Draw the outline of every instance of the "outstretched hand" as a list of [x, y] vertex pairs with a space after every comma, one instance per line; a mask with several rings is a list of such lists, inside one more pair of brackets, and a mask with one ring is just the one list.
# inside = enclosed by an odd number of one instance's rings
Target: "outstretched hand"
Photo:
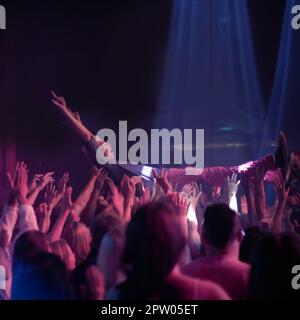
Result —
[[51, 91], [51, 100], [53, 104], [62, 110], [67, 111], [68, 109], [67, 110], [67, 105], [65, 100], [64, 97], [57, 96], [54, 91]]
[[78, 111], [73, 112], [67, 105], [65, 98], [61, 96], [57, 96], [55, 92], [53, 91], [51, 91], [51, 99], [52, 103], [56, 106], [62, 111], [69, 114], [80, 123], [82, 123], [81, 120], [80, 116]]
[[73, 204], [72, 200], [72, 196], [73, 188], [71, 187], [67, 187], [66, 190], [62, 199], [62, 212], [66, 211], [71, 210]]
[[227, 177], [228, 191], [229, 194], [236, 194], [240, 183], [240, 180], [237, 180], [237, 174], [232, 174], [232, 176], [231, 177]]
[[157, 183], [162, 189], [165, 193], [166, 194], [173, 192], [173, 188], [169, 180], [168, 179], [168, 171], [162, 169], [160, 173], [158, 174], [156, 170], [153, 170], [153, 176]]
[[66, 188], [66, 186], [70, 178], [69, 175], [68, 171], [67, 173], [66, 171], [60, 179], [58, 183], [57, 190], [57, 194], [62, 197], [64, 195]]
[[182, 217], [186, 217], [188, 212], [189, 202], [186, 198], [179, 193], [175, 192], [173, 193], [171, 193], [167, 196], [176, 208], [179, 216]]
[[52, 177], [54, 173], [55, 172], [48, 172], [42, 176], [40, 184], [38, 186], [39, 189], [42, 190], [50, 183], [53, 183], [54, 182], [54, 178]]
[[22, 162], [19, 167], [18, 172], [17, 170], [16, 189], [16, 193], [20, 204], [27, 204], [28, 184], [28, 174], [27, 165], [23, 162]]
[[182, 190], [181, 195], [185, 197], [189, 202], [192, 208], [195, 210], [197, 206], [199, 200], [202, 195], [203, 195], [202, 190], [202, 186], [199, 187], [197, 183], [194, 182], [192, 183], [185, 184]]

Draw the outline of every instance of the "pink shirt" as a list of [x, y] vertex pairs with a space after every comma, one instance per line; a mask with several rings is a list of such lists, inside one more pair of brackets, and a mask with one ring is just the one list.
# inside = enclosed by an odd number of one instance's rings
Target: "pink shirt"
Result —
[[218, 256], [203, 258], [198, 259], [182, 267], [182, 272], [187, 275], [192, 277], [211, 281], [219, 285], [228, 293], [231, 298], [236, 300], [241, 299], [246, 299], [247, 297], [248, 282], [250, 269], [249, 265], [240, 261], [236, 258], [228, 255], [221, 255], [223, 256]]

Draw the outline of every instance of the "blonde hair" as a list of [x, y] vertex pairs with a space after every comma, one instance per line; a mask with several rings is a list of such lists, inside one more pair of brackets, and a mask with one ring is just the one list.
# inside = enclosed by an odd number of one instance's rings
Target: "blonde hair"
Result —
[[67, 263], [67, 261], [72, 250], [68, 244], [64, 239], [61, 239], [51, 243], [50, 245], [52, 252], [53, 253], [59, 257], [66, 265]]
[[75, 255], [77, 264], [80, 264], [85, 261], [87, 257], [89, 254], [91, 246], [91, 240], [92, 240], [89, 228], [83, 223], [79, 222], [74, 222], [71, 227], [68, 234], [67, 240], [69, 244]]

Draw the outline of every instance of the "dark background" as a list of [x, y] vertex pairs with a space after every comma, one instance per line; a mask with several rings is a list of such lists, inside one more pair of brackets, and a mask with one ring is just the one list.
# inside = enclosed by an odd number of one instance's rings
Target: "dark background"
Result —
[[[7, 30], [0, 32], [0, 77], [1, 119], [1, 143], [5, 144], [9, 135], [16, 146], [16, 158], [27, 160], [33, 172], [55, 169], [58, 175], [67, 169], [71, 172], [73, 184], [80, 185], [86, 180], [88, 172], [87, 162], [81, 152], [76, 139], [49, 101], [49, 91], [52, 89], [65, 97], [70, 106], [79, 111], [84, 122], [94, 131], [102, 127], [115, 128], [119, 120], [128, 120], [130, 127], [151, 128], [167, 42], [172, 8], [172, 0], [113, 0], [91, 1], [1, 1], [7, 11]], [[266, 107], [269, 100], [275, 71], [285, 0], [248, 0], [257, 64]], [[234, 163], [250, 159], [233, 159]]]

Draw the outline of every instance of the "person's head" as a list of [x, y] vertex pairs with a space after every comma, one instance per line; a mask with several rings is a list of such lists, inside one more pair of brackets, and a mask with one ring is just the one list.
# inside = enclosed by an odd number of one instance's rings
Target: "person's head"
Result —
[[292, 288], [292, 279], [295, 275], [292, 274], [292, 268], [296, 265], [300, 265], [300, 237], [294, 233], [284, 233], [282, 234], [268, 234], [264, 236], [256, 248], [252, 263], [252, 268], [250, 273], [249, 286], [249, 299], [288, 299], [299, 298], [299, 291]]
[[74, 222], [68, 231], [67, 237], [67, 241], [75, 255], [77, 265], [78, 265], [84, 262], [88, 256], [90, 251], [91, 243], [91, 236], [89, 228], [83, 223], [79, 222]]
[[92, 246], [96, 251], [98, 254], [98, 250], [101, 243], [102, 239], [106, 233], [110, 231], [116, 227], [122, 225], [122, 218], [118, 215], [113, 212], [109, 212], [107, 213], [102, 213], [96, 216], [92, 224], [91, 225], [90, 229], [92, 237]]
[[239, 247], [242, 237], [241, 229], [237, 215], [227, 204], [219, 203], [207, 207], [204, 213], [204, 221], [203, 225], [202, 238], [205, 248], [206, 254], [214, 254], [233, 253], [238, 256]]
[[39, 231], [27, 231], [20, 235], [16, 241], [14, 246], [13, 253], [13, 269], [20, 263], [26, 263], [30, 261], [37, 253], [42, 252], [50, 252], [49, 244], [46, 238], [45, 234]]
[[103, 274], [104, 276], [106, 289], [109, 289], [115, 286], [122, 275], [120, 271], [120, 263], [124, 248], [125, 242], [125, 227], [116, 227], [105, 234], [100, 244], [97, 259], [97, 265]]
[[67, 269], [71, 271], [75, 269], [76, 265], [76, 259], [74, 254], [72, 250], [68, 244], [64, 239], [60, 239], [60, 240], [54, 242], [50, 244], [50, 245], [52, 252], [53, 253], [57, 255], [64, 263]]
[[176, 265], [183, 250], [186, 244], [186, 238], [185, 233], [176, 210], [173, 205], [165, 201], [153, 202], [139, 209], [133, 217], [127, 228], [126, 235], [126, 240], [123, 258], [123, 265], [127, 273], [128, 282], [129, 286], [126, 295], [132, 297], [146, 298], [155, 294], [166, 278]]
[[14, 271], [13, 276], [12, 291], [11, 298], [14, 300], [65, 300], [71, 298], [71, 294], [68, 273], [62, 261], [56, 255], [44, 252], [38, 252], [30, 261], [20, 264]]
[[99, 269], [94, 265], [90, 265], [83, 268], [77, 268], [72, 275], [72, 284], [74, 299], [79, 300], [103, 300], [105, 295], [105, 283], [103, 275]]

